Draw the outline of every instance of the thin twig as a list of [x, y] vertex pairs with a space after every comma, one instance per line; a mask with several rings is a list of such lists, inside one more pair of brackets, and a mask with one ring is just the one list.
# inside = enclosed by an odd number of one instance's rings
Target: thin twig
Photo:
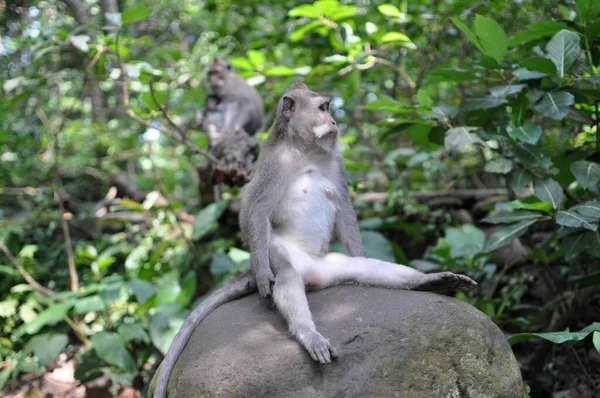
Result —
[[59, 157], [60, 148], [59, 147], [59, 127], [62, 122], [62, 118], [56, 118], [56, 125], [52, 125], [42, 109], [36, 109], [36, 113], [48, 131], [49, 134], [54, 135], [54, 160], [55, 182], [55, 193], [59, 208], [61, 225], [65, 241], [67, 255], [67, 259], [70, 279], [70, 286], [72, 291], [77, 291], [79, 288], [79, 281], [77, 272], [75, 267], [74, 256], [70, 234], [67, 222], [65, 218], [65, 210], [63, 200], [61, 194], [63, 190], [60, 174]]
[[12, 254], [4, 243], [0, 240], [0, 249], [6, 256], [12, 264], [26, 281], [30, 285], [37, 291], [41, 293], [50, 297], [54, 296], [55, 294], [53, 291], [39, 284], [20, 264]]

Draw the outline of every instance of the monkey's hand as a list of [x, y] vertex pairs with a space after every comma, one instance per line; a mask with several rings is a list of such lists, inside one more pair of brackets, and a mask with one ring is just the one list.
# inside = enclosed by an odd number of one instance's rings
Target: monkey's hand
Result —
[[267, 298], [272, 297], [272, 285], [275, 281], [275, 277], [270, 267], [264, 267], [264, 269], [256, 269], [255, 276], [259, 293], [262, 297]]

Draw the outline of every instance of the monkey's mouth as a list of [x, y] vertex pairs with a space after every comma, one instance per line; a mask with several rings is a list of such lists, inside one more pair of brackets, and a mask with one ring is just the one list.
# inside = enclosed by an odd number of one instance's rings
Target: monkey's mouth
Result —
[[333, 135], [335, 137], [337, 134], [339, 130], [337, 126], [333, 126], [326, 124], [324, 124], [313, 128], [313, 132], [314, 134], [317, 139], [322, 138]]

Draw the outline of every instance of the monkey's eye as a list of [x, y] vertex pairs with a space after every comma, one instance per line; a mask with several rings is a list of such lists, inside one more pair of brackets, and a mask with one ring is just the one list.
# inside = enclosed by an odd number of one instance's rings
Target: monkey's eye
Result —
[[323, 111], [328, 111], [329, 109], [330, 102], [326, 102], [322, 104], [319, 107], [320, 110]]

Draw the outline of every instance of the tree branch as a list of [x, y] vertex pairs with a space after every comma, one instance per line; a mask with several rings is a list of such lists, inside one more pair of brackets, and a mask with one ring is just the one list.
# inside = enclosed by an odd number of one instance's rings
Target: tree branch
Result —
[[12, 264], [26, 281], [30, 285], [37, 291], [47, 296], [51, 297], [55, 295], [53, 291], [39, 284], [20, 264], [12, 254], [4, 243], [0, 240], [0, 249], [6, 256]]

